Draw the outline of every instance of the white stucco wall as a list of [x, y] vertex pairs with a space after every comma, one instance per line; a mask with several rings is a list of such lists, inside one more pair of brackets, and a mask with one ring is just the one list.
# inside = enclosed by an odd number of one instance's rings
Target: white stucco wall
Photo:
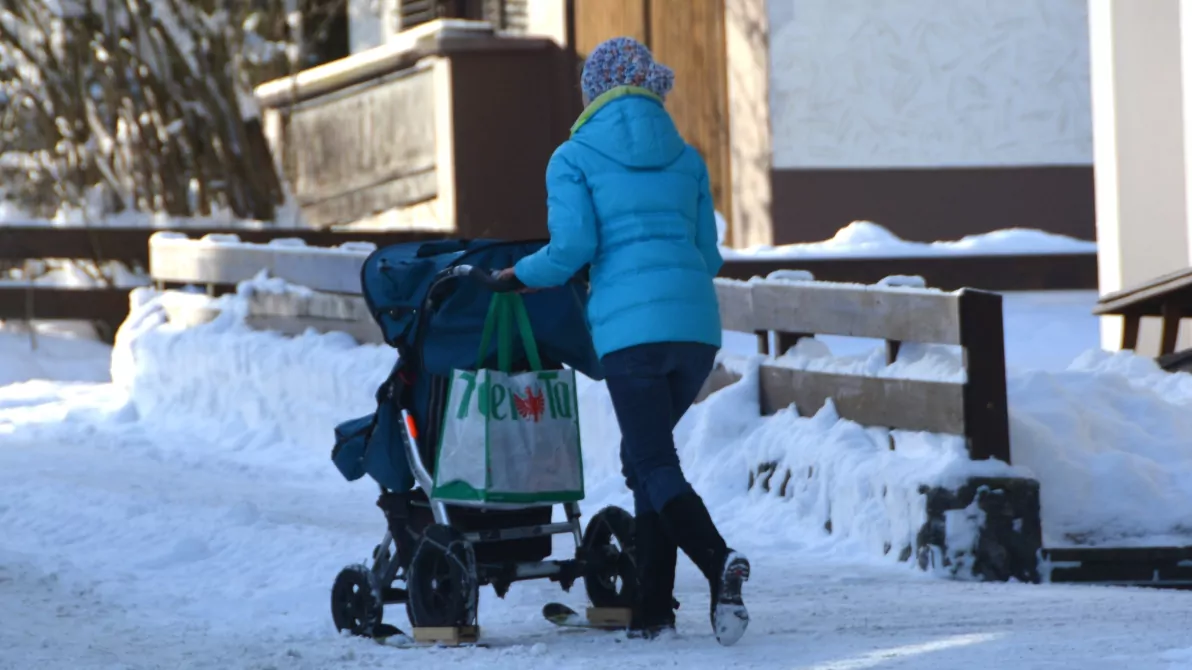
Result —
[[731, 205], [731, 245], [740, 248], [773, 244], [773, 234], [770, 208], [772, 196], [771, 174], [772, 152], [768, 98], [769, 76], [769, 36], [767, 14], [767, 0], [724, 0], [728, 84], [730, 167], [733, 194]]
[[1089, 73], [1088, 0], [769, 0], [771, 39], [771, 109], [775, 168], [826, 168], [1075, 165], [1092, 164]]

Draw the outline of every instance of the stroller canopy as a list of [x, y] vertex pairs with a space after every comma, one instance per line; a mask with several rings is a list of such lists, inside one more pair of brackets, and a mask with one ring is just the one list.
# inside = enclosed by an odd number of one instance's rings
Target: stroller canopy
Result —
[[[492, 270], [508, 267], [542, 247], [544, 242], [506, 242], [487, 240], [450, 240], [399, 244], [377, 249], [364, 262], [361, 279], [363, 296], [386, 341], [408, 362], [417, 361], [425, 371], [435, 375], [450, 375], [454, 369], [474, 369], [484, 323], [492, 293], [488, 288], [466, 278], [453, 281], [425, 324], [420, 324], [427, 295], [438, 273], [452, 266], [465, 264]], [[603, 379], [603, 372], [593, 346], [586, 319], [587, 289], [575, 279], [564, 287], [525, 295], [525, 303], [542, 357], [567, 366], [593, 379]], [[484, 359], [495, 356], [495, 343]]]

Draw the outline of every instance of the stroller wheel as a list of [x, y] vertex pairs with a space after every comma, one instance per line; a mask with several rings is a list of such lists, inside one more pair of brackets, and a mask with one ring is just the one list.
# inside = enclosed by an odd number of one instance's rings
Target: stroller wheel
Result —
[[618, 507], [610, 506], [603, 509], [590, 519], [583, 536], [583, 576], [586, 591], [593, 607], [631, 607], [637, 586], [635, 566], [633, 558], [634, 519], [630, 513]]
[[373, 637], [377, 633], [383, 617], [383, 605], [381, 597], [381, 590], [373, 573], [365, 565], [353, 565], [345, 568], [337, 575], [332, 589], [331, 604], [333, 619], [338, 631], [348, 631], [354, 636]]
[[448, 526], [433, 524], [426, 528], [412, 559], [407, 584], [408, 593], [407, 612], [413, 627], [452, 627], [475, 625], [478, 594], [474, 550], [458, 531]]

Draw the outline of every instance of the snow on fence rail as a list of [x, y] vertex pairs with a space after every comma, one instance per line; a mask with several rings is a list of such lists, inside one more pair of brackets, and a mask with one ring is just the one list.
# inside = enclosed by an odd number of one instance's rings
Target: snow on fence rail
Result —
[[190, 283], [210, 286], [235, 284], [251, 279], [261, 272], [317, 291], [356, 295], [360, 289], [360, 270], [364, 260], [377, 245], [366, 242], [346, 242], [335, 247], [308, 246], [301, 239], [279, 238], [262, 245], [242, 242], [236, 235], [208, 235], [199, 240], [193, 240], [180, 233], [158, 233], [149, 240], [150, 269], [153, 280], [160, 283]]
[[[347, 242], [335, 247], [307, 247], [301, 240], [275, 239], [266, 244], [242, 243], [234, 236], [206, 236], [198, 241], [177, 233], [160, 233], [149, 239], [150, 274], [158, 289], [171, 285], [201, 285], [212, 295], [217, 288], [249, 281], [264, 273], [294, 286], [279, 290], [253, 290], [244, 292], [247, 305], [246, 324], [253, 328], [295, 335], [311, 329], [321, 332], [346, 332], [362, 343], [383, 343], [382, 335], [360, 295], [360, 271], [364, 260], [377, 245], [365, 242]], [[193, 324], [213, 318], [218, 312], [205, 302], [181, 299], [168, 302], [165, 307], [171, 319]]]

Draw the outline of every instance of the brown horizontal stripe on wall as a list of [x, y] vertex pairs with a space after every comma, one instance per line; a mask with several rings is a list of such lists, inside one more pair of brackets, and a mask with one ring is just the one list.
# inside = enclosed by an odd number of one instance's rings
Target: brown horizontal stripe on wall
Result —
[[1009, 228], [1033, 228], [1087, 240], [1095, 239], [1093, 166], [1041, 166], [1033, 167], [921, 169], [775, 169], [772, 173], [772, 210], [775, 245], [828, 239], [852, 221], [867, 220], [880, 224], [903, 239], [914, 241], [954, 240], [969, 235]]

